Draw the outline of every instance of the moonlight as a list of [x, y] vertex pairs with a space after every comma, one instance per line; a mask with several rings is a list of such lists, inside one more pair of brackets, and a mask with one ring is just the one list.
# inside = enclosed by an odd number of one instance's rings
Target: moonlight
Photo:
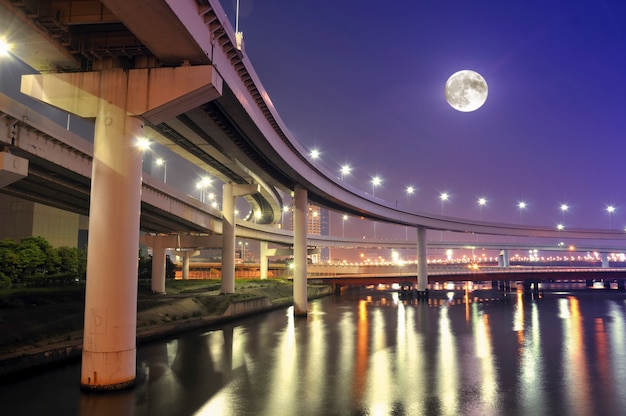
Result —
[[455, 73], [448, 79], [445, 85], [445, 94], [447, 102], [455, 109], [462, 112], [469, 112], [474, 111], [481, 107], [486, 101], [488, 93], [488, 87], [484, 78], [477, 72], [469, 70], [463, 70]]

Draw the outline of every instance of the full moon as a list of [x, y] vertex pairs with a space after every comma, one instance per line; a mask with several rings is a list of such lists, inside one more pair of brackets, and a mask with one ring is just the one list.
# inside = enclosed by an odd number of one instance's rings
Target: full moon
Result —
[[474, 111], [481, 107], [486, 101], [488, 93], [488, 87], [484, 78], [477, 72], [470, 70], [461, 70], [450, 76], [445, 85], [445, 94], [447, 102], [455, 109], [462, 112], [469, 112]]

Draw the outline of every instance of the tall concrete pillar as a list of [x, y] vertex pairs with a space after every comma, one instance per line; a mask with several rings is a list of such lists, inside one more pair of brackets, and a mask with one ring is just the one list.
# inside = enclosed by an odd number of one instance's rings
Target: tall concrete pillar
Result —
[[222, 256], [221, 294], [235, 293], [235, 251], [236, 247], [235, 230], [235, 206], [234, 185], [226, 182], [223, 186], [222, 209], [222, 222], [223, 226], [222, 233], [223, 237]]
[[268, 241], [261, 241], [260, 244], [260, 279], [264, 280], [268, 278]]
[[189, 274], [190, 259], [191, 255], [191, 251], [187, 250], [185, 250], [183, 255], [182, 274], [182, 280], [188, 280]]
[[222, 222], [223, 226], [222, 233], [223, 238], [222, 245], [222, 270], [221, 293], [226, 294], [235, 293], [235, 251], [236, 247], [235, 222], [235, 207], [236, 197], [259, 192], [260, 187], [257, 183], [256, 185], [244, 184], [239, 185], [235, 184], [227, 183], [223, 185], [222, 204]]
[[427, 244], [426, 240], [427, 234], [427, 229], [424, 227], [417, 227], [417, 248], [418, 282], [418, 291], [426, 291], [428, 283], [427, 266]]
[[603, 253], [601, 254], [602, 264], [602, 268], [609, 268], [609, 257], [608, 253]]
[[307, 286], [307, 205], [308, 199], [307, 190], [297, 184], [294, 191], [295, 195], [294, 200], [294, 260], [293, 278], [294, 290], [293, 296], [294, 300], [294, 315], [307, 315], [308, 311]]
[[21, 92], [27, 95], [82, 117], [95, 118], [94, 150], [92, 168], [87, 270], [81, 380], [83, 388], [94, 390], [112, 390], [127, 387], [134, 383], [136, 371], [136, 333], [137, 289], [142, 153], [135, 145], [138, 138], [143, 137], [143, 119], [156, 124], [215, 98], [221, 93], [221, 77], [209, 66], [133, 70], [111, 69], [96, 72], [35, 74], [22, 76]]
[[151, 289], [153, 293], [160, 294], [165, 294], [166, 260], [166, 250], [164, 238], [156, 235], [153, 240], [154, 241], [153, 245], [152, 266]]
[[510, 259], [509, 250], [507, 249], [502, 249], [499, 254], [498, 261], [498, 266], [506, 268], [510, 267]]

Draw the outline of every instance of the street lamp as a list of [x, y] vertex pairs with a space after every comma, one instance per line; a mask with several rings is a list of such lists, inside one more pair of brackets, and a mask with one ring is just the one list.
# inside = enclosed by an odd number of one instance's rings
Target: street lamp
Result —
[[205, 176], [206, 177], [201, 178], [201, 180], [197, 182], [196, 187], [196, 188], [200, 190], [200, 199], [202, 203], [205, 203], [205, 188], [211, 185], [212, 181], [210, 178]]
[[448, 200], [449, 198], [449, 194], [446, 192], [442, 192], [439, 197], [441, 201], [441, 213], [443, 216], [444, 212], [444, 202]]
[[[409, 205], [409, 196], [413, 194], [415, 192], [415, 188], [411, 185], [410, 185], [406, 187], [405, 192], [406, 190], [407, 209], [408, 211]], [[405, 226], [405, 240], [408, 240], [408, 226]]]
[[611, 229], [611, 214], [617, 209], [612, 205], [608, 205], [606, 208], [607, 214], [608, 212], [609, 222], [609, 229]]
[[568, 212], [569, 207], [568, 204], [564, 203], [563, 202], [560, 206], [560, 208], [562, 216], [562, 223], [564, 220], [564, 215], [567, 210]]
[[248, 244], [248, 242], [244, 242], [240, 241], [238, 243], [240, 247], [240, 255], [242, 262], [245, 262], [245, 258], [246, 247]]
[[345, 177], [346, 176], [350, 174], [352, 169], [350, 165], [349, 164], [346, 164], [342, 165], [340, 170], [341, 176], [341, 180], [343, 181]]
[[310, 153], [311, 158], [315, 160], [320, 157], [320, 152], [319, 150], [314, 148], [314, 149], [311, 150]]
[[477, 202], [479, 207], [480, 217], [481, 222], [482, 220], [482, 210], [483, 206], [485, 206], [487, 202], [486, 198], [482, 197], [480, 197]]
[[162, 158], [158, 158], [155, 162], [157, 166], [163, 166], [164, 171], [163, 182], [166, 183], [167, 175], [167, 165], [164, 159]]
[[409, 196], [413, 195], [415, 192], [415, 187], [411, 185], [410, 185], [406, 187], [405, 191], [406, 193], [407, 207], [408, 209], [409, 201]]
[[374, 176], [371, 181], [372, 185], [372, 196], [375, 196], [375, 187], [380, 185], [382, 183], [382, 179], [378, 176]]
[[527, 206], [527, 204], [525, 202], [521, 201], [519, 203], [518, 201], [517, 207], [519, 208], [520, 224], [522, 224], [522, 210], [524, 210]]
[[281, 225], [283, 229], [285, 229], [284, 222], [284, 214], [289, 211], [289, 207], [285, 205], [282, 209], [281, 212]]

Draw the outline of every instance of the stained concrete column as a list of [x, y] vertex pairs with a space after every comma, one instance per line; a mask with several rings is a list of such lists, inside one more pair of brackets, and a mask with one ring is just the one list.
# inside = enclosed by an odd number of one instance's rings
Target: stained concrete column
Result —
[[427, 229], [423, 227], [417, 227], [417, 255], [418, 277], [418, 291], [426, 291], [428, 283], [427, 266], [427, 244], [426, 240], [427, 234]]
[[226, 182], [223, 186], [222, 201], [222, 233], [223, 237], [222, 254], [221, 294], [229, 294], [235, 292], [235, 254], [236, 245], [235, 232], [235, 206], [234, 185]]
[[82, 117], [95, 118], [95, 129], [90, 202], [87, 270], [81, 380], [83, 388], [94, 390], [112, 390], [127, 387], [134, 383], [136, 371], [136, 335], [137, 287], [142, 155], [135, 145], [137, 139], [143, 136], [144, 119], [156, 124], [218, 97], [221, 93], [222, 80], [210, 65], [197, 67], [162, 68], [133, 70], [111, 69], [96, 72], [35, 74], [22, 76], [21, 92], [27, 95]]
[[294, 262], [293, 277], [294, 291], [293, 295], [294, 301], [294, 315], [307, 315], [308, 311], [307, 296], [307, 207], [308, 199], [307, 190], [297, 184], [294, 191]]
[[154, 243], [153, 244], [152, 266], [151, 287], [152, 292], [158, 294], [165, 294], [166, 260], [166, 248], [164, 239], [156, 235], [153, 239]]
[[189, 270], [191, 253], [189, 250], [185, 250], [183, 255], [182, 274], [182, 280], [188, 280], [189, 274]]
[[259, 192], [260, 188], [259, 184], [236, 184], [226, 183], [223, 186], [222, 201], [222, 233], [223, 237], [222, 246], [222, 270], [221, 293], [226, 294], [235, 293], [235, 251], [236, 247], [235, 228], [235, 205], [236, 197]]
[[260, 279], [264, 280], [268, 278], [268, 241], [261, 241], [260, 244]]

